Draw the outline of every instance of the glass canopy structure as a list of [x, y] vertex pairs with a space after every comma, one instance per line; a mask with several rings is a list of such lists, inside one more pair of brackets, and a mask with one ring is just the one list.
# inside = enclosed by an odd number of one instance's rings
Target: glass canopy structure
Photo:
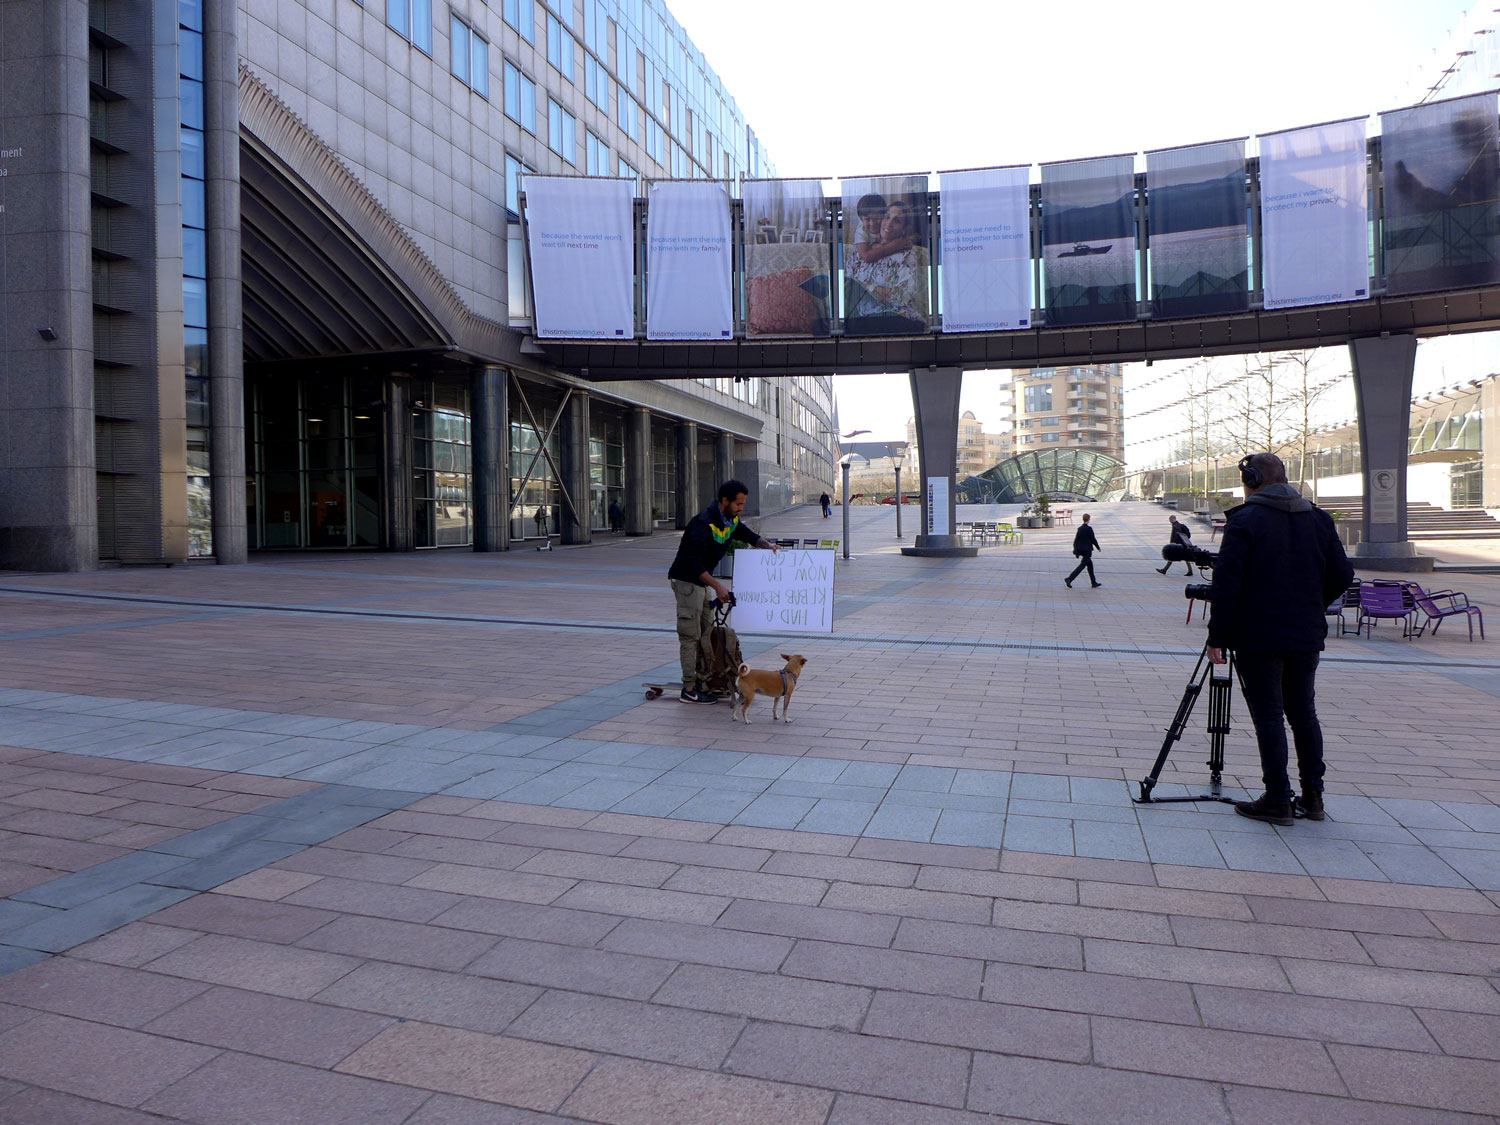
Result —
[[1117, 488], [1116, 480], [1123, 466], [1122, 461], [1098, 452], [1076, 448], [1022, 452], [980, 474], [966, 478], [957, 488], [972, 503], [1013, 503], [1029, 501], [1045, 493], [1052, 499], [1098, 500]]

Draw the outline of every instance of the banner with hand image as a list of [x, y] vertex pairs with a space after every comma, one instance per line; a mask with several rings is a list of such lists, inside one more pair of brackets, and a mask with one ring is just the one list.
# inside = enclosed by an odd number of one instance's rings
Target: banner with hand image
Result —
[[1500, 128], [1497, 124], [1497, 94], [1493, 91], [1382, 113], [1381, 169], [1386, 290], [1391, 296], [1500, 283]]

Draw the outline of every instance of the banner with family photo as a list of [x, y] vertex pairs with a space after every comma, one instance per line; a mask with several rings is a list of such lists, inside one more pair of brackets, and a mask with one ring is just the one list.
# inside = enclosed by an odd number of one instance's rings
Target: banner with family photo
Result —
[[1494, 91], [1381, 114], [1382, 130], [1381, 166], [1384, 209], [1384, 240], [1386, 291], [1394, 295], [1500, 283], [1500, 211], [1500, 158], [1497, 153], [1497, 99]]
[[1366, 118], [1359, 118], [1284, 131], [1259, 138], [1259, 160], [1264, 308], [1274, 309], [1367, 299], [1370, 289]]
[[1153, 318], [1204, 316], [1244, 311], [1249, 308], [1249, 253], [1245, 147], [1243, 138], [1206, 144], [1153, 151], [1146, 154], [1148, 240]]
[[831, 253], [826, 205], [820, 180], [758, 180], [743, 183], [746, 332], [747, 337], [827, 337], [830, 331]]
[[913, 175], [842, 180], [843, 319], [845, 336], [919, 334], [928, 330], [931, 313], [927, 176]]
[[631, 181], [601, 178], [526, 176], [523, 182], [534, 308], [534, 332], [538, 338], [631, 339], [634, 335], [632, 207], [633, 194]]
[[650, 185], [645, 266], [647, 287], [646, 326], [649, 341], [732, 339], [732, 262], [730, 200], [726, 185], [716, 182], [665, 181]]
[[1025, 329], [1030, 326], [1032, 306], [1031, 284], [1029, 166], [941, 173], [941, 248], [940, 269], [942, 328], [945, 333]]
[[1134, 203], [1134, 154], [1045, 165], [1041, 167], [1045, 324], [1055, 326], [1112, 323], [1137, 319], [1136, 250]]

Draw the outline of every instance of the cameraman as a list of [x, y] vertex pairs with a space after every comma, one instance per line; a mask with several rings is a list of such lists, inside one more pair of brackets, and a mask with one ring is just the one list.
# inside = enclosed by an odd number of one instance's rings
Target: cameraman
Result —
[[[1306, 500], [1288, 483], [1283, 462], [1271, 453], [1254, 453], [1238, 463], [1247, 502], [1229, 511], [1213, 575], [1207, 655], [1214, 664], [1225, 663], [1225, 648], [1235, 651], [1242, 689], [1256, 732], [1266, 792], [1259, 800], [1234, 803], [1239, 816], [1280, 825], [1292, 825], [1294, 810], [1311, 820], [1323, 820], [1323, 737], [1315, 709], [1314, 680], [1327, 629], [1324, 608], [1352, 583], [1353, 571], [1329, 515]], [[1295, 795], [1288, 775], [1288, 749], [1283, 714], [1293, 730], [1301, 787], [1301, 797]]]

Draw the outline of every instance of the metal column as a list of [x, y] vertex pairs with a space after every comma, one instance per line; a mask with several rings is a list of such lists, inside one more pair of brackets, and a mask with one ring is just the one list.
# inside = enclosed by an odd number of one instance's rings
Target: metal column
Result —
[[591, 531], [590, 396], [585, 392], [575, 391], [564, 407], [561, 448], [561, 473], [564, 490], [564, 504], [561, 516], [560, 538], [563, 544], [585, 544], [592, 541]]
[[474, 528], [473, 545], [476, 552], [504, 551], [509, 548], [510, 484], [509, 459], [509, 400], [507, 371], [500, 366], [484, 365], [475, 368], [471, 380], [472, 434], [472, 467]]
[[635, 407], [631, 413], [626, 435], [626, 457], [625, 476], [626, 498], [626, 533], [631, 536], [643, 536], [652, 534], [655, 525], [652, 517], [653, 473], [651, 447], [651, 411], [645, 407]]
[[411, 377], [404, 373], [391, 373], [384, 378], [384, 416], [382, 424], [382, 499], [386, 549], [393, 552], [408, 552], [414, 549], [412, 473], [413, 469], [412, 448]]
[[677, 444], [676, 449], [677, 470], [675, 526], [684, 530], [697, 511], [699, 487], [697, 454], [698, 428], [694, 422], [679, 422], [676, 431]]

